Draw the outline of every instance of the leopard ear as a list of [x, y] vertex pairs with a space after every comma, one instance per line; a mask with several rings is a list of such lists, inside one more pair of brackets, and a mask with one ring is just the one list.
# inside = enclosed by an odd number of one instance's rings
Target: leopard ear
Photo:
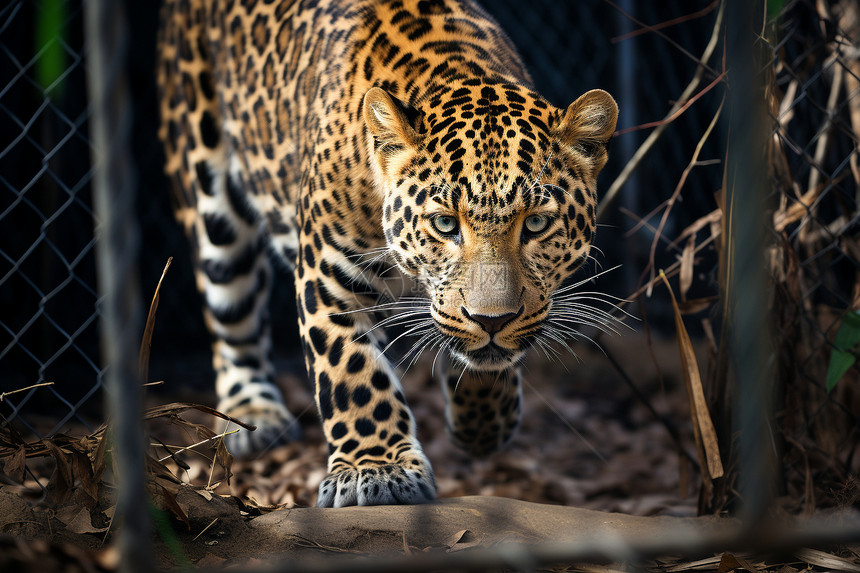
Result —
[[618, 113], [618, 108], [613, 98], [604, 90], [591, 90], [581, 96], [566, 109], [555, 132], [562, 143], [592, 163], [592, 176], [596, 177], [607, 161], [607, 145], [611, 136], [615, 129]]
[[414, 126], [419, 112], [414, 108], [394, 97], [380, 87], [373, 87], [365, 94], [363, 102], [363, 114], [365, 123], [374, 141], [373, 149], [386, 148], [386, 152], [395, 151], [407, 147], [415, 147], [421, 139]]

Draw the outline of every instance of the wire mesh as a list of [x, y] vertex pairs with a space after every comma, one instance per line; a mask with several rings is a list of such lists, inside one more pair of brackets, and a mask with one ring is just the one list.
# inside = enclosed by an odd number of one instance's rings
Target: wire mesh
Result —
[[0, 226], [3, 236], [0, 251], [0, 365], [3, 392], [32, 388], [4, 397], [2, 414], [37, 436], [55, 433], [72, 421], [89, 427], [103, 372], [99, 360], [96, 333], [99, 315], [94, 266], [94, 220], [89, 193], [92, 172], [89, 161], [90, 149], [86, 126], [89, 115], [84, 87], [85, 63], [82, 47], [80, 3], [72, 2], [14, 2], [0, 9], [0, 141]]
[[762, 41], [769, 56], [769, 103], [772, 127], [768, 146], [772, 204], [770, 271], [774, 281], [773, 307], [778, 351], [779, 378], [785, 386], [779, 427], [785, 453], [784, 492], [804, 498], [808, 510], [823, 499], [828, 503], [849, 502], [858, 495], [858, 484], [849, 477], [856, 474], [858, 462], [855, 445], [860, 435], [860, 405], [856, 391], [860, 377], [856, 366], [847, 370], [833, 388], [828, 388], [828, 372], [837, 355], [836, 337], [847, 316], [860, 311], [860, 171], [858, 167], [858, 134], [860, 130], [860, 63], [857, 48], [860, 37], [860, 8], [856, 2], [841, 0], [832, 2], [795, 2], [767, 28]]

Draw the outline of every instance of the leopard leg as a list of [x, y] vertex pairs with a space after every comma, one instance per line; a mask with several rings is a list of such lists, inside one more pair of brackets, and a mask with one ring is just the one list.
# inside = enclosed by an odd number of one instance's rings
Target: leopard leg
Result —
[[459, 447], [474, 457], [484, 457], [500, 449], [507, 444], [517, 430], [520, 421], [522, 386], [519, 369], [510, 369], [497, 372], [485, 372], [455, 370], [442, 374], [442, 384], [446, 401], [446, 427], [453, 442]]
[[324, 252], [330, 248], [325, 244], [322, 255], [313, 262], [303, 253], [296, 273], [299, 298], [299, 318], [309, 376], [315, 386], [315, 396], [329, 448], [328, 475], [320, 484], [317, 505], [321, 507], [338, 507], [356, 505], [413, 504], [432, 500], [436, 493], [432, 468], [417, 439], [415, 420], [407, 404], [399, 381], [389, 363], [367, 332], [373, 326], [366, 313], [353, 311], [362, 306], [353, 292], [366, 292], [373, 287], [364, 283], [342, 255], [336, 262]]
[[183, 9], [176, 3], [165, 3], [162, 16], [164, 22], [159, 57], [159, 89], [162, 100], [171, 104], [162, 111], [161, 137], [166, 149], [166, 173], [171, 183], [177, 216], [192, 244], [198, 288], [204, 296], [204, 315], [213, 339], [213, 354], [219, 410], [257, 426], [255, 433], [242, 430], [227, 437], [228, 448], [235, 455], [243, 456], [297, 436], [298, 425], [283, 403], [280, 392], [274, 383], [273, 370], [269, 357], [270, 339], [267, 303], [272, 273], [263, 246], [263, 235], [259, 218], [244, 198], [238, 169], [222, 124], [222, 106], [212, 82], [207, 41], [193, 19], [201, 13], [201, 2], [196, 1]]
[[274, 381], [274, 370], [270, 358], [271, 345], [268, 301], [272, 275], [271, 264], [265, 252], [263, 231], [254, 214], [243, 198], [236, 182], [239, 177], [211, 163], [206, 168], [211, 179], [208, 185], [209, 193], [199, 193], [197, 199], [197, 215], [193, 226], [197, 245], [196, 268], [197, 284], [204, 296], [206, 321], [213, 338], [213, 364], [216, 374], [218, 410], [258, 427], [254, 432], [241, 430], [226, 437], [228, 450], [236, 456], [246, 456], [254, 452], [260, 452], [299, 436], [299, 425], [285, 406], [280, 392]]

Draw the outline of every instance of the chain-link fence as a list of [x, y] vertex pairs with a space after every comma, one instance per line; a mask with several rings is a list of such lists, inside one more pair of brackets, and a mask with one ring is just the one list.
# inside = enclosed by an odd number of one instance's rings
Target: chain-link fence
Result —
[[860, 128], [860, 5], [852, 0], [832, 2], [799, 2], [769, 24], [763, 38], [768, 56], [768, 104], [772, 127], [768, 144], [772, 218], [769, 270], [774, 280], [773, 316], [778, 359], [777, 379], [783, 394], [777, 410], [785, 474], [782, 491], [803, 500], [808, 511], [819, 503], [849, 503], [860, 494], [860, 484], [852, 480], [858, 469], [856, 445], [860, 436], [860, 398], [857, 392], [860, 375], [854, 363], [860, 331], [860, 176], [858, 141]]
[[87, 134], [88, 102], [85, 91], [85, 64], [82, 33], [82, 10], [79, 2], [44, 2], [14, 1], [0, 9], [0, 215], [0, 309], [0, 391], [10, 393], [3, 397], [2, 415], [37, 435], [54, 434], [71, 422], [86, 425], [100, 422], [98, 411], [102, 372], [98, 353], [97, 332], [99, 314], [94, 265], [94, 221], [90, 195], [90, 145]]

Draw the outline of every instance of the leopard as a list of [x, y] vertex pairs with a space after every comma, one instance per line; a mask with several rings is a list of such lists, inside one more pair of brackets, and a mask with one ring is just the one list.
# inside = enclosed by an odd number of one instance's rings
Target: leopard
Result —
[[403, 358], [435, 350], [445, 402], [445, 426], [455, 445], [480, 458], [504, 447], [518, 428], [522, 406], [522, 362], [529, 349], [568, 343], [577, 336], [569, 280], [589, 258], [596, 231], [597, 177], [605, 165], [618, 114], [617, 102], [604, 90], [589, 90], [564, 108], [556, 107], [538, 93], [518, 51], [493, 17], [473, 0], [165, 0], [158, 38], [157, 86], [161, 108], [160, 134], [175, 216], [190, 240], [195, 277], [211, 339], [218, 410], [257, 428], [228, 435], [232, 454], [245, 457], [300, 437], [298, 421], [285, 405], [272, 360], [272, 326], [284, 318], [270, 315], [269, 298], [282, 280], [293, 280], [303, 357], [328, 449], [327, 473], [317, 489], [318, 507], [425, 503], [437, 497], [432, 466], [417, 438], [416, 419], [407, 404], [401, 380]]

